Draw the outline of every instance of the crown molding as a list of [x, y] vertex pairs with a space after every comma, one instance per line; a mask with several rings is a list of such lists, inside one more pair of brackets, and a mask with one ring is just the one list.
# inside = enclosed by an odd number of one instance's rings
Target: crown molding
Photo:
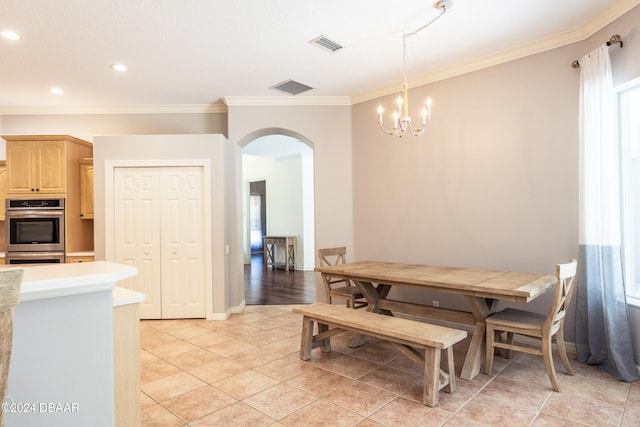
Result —
[[0, 107], [0, 115], [89, 115], [112, 114], [167, 114], [186, 113], [190, 114], [203, 113], [227, 113], [227, 106], [224, 104], [193, 104], [189, 105], [140, 105], [83, 107], [79, 106], [67, 107]]
[[[585, 40], [632, 9], [640, 4], [640, 0], [619, 0], [586, 23], [580, 28], [557, 34], [553, 36], [509, 49], [466, 63], [447, 68], [409, 80], [409, 87], [416, 87], [439, 81], [504, 63]], [[401, 92], [400, 82], [392, 86], [388, 86], [350, 97], [352, 105], [357, 104]]]
[[232, 96], [221, 98], [227, 106], [351, 106], [351, 99], [347, 96], [319, 97], [239, 97]]

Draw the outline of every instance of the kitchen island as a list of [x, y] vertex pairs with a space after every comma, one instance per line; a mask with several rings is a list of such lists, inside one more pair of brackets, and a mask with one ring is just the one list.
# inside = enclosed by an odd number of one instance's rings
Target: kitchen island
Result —
[[[135, 305], [144, 299], [144, 295], [116, 288], [116, 283], [138, 273], [135, 267], [101, 261], [97, 262], [66, 264], [54, 264], [25, 267], [19, 305], [15, 309], [13, 348], [8, 381], [7, 397], [3, 405], [6, 426], [36, 425], [59, 426], [111, 426], [115, 425], [114, 382], [114, 352], [121, 343], [114, 343], [114, 307]], [[129, 317], [132, 330], [139, 330], [137, 320]], [[135, 342], [129, 347], [139, 351]]]

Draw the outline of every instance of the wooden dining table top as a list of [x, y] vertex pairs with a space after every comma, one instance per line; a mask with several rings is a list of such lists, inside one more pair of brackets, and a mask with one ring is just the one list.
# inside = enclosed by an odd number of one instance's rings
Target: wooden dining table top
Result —
[[316, 267], [314, 271], [333, 276], [345, 277], [355, 281], [363, 281], [393, 285], [399, 285], [415, 287], [487, 298], [491, 298], [521, 302], [529, 302], [545, 292], [556, 283], [556, 276], [550, 275], [494, 270], [409, 264], [391, 262], [363, 261], [330, 266]]

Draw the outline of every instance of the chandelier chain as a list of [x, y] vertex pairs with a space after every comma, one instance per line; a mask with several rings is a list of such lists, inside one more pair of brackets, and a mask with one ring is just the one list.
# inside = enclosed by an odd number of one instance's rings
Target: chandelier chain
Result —
[[406, 53], [406, 39], [412, 36], [417, 34], [428, 27], [440, 18], [447, 10], [446, 5], [441, 8], [440, 14], [435, 17], [428, 22], [412, 32], [408, 33], [403, 32], [403, 69], [404, 71], [403, 80], [406, 84], [407, 80], [407, 76]]

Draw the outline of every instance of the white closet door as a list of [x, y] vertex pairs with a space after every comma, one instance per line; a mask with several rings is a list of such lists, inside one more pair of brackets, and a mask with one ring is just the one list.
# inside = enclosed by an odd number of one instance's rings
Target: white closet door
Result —
[[196, 318], [205, 316], [204, 278], [204, 238], [203, 191], [203, 177], [202, 168], [196, 167], [182, 167], [163, 169], [161, 182], [162, 190], [161, 238], [162, 242], [162, 318]]
[[159, 171], [154, 168], [116, 168], [114, 173], [115, 205], [114, 225], [115, 235], [115, 258], [116, 262], [134, 266], [139, 270], [137, 275], [122, 282], [119, 286], [146, 294], [146, 300], [141, 304], [140, 313], [141, 318], [148, 319], [161, 319], [161, 296], [160, 256], [161, 250], [160, 231], [160, 198]]
[[144, 293], [148, 297], [141, 307], [140, 317], [144, 319], [193, 318], [206, 317], [204, 244], [203, 171], [201, 167], [123, 167], [114, 169], [115, 239], [115, 261], [138, 267], [138, 275], [122, 283], [121, 286]]

